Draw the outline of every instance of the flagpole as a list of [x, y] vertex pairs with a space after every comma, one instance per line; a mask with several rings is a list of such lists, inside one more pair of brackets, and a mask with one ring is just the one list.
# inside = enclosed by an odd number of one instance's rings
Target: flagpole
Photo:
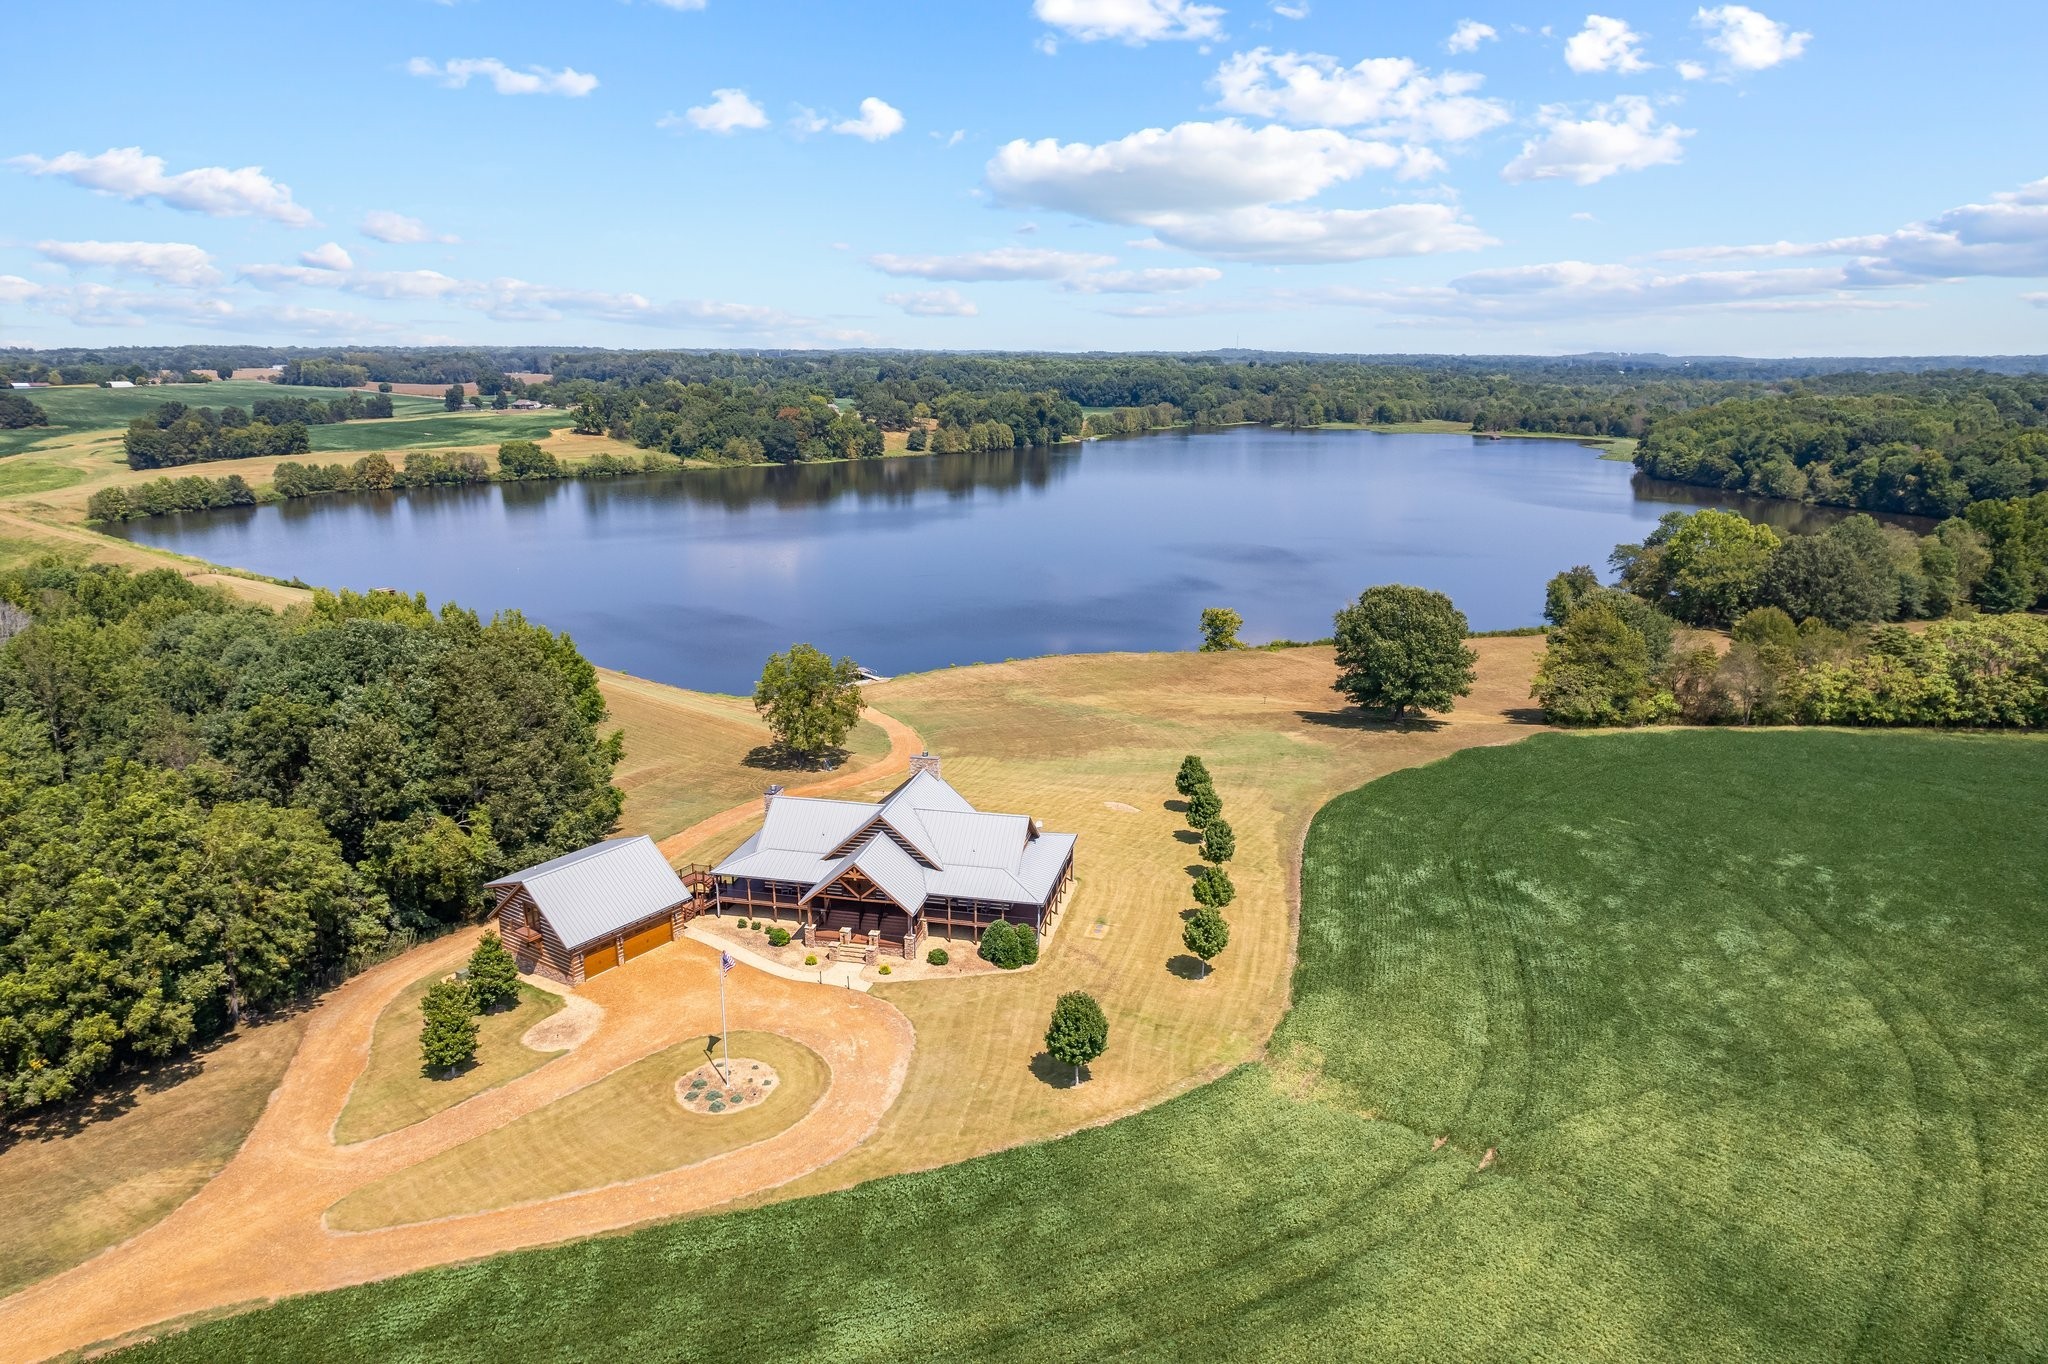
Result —
[[720, 1039], [724, 1050], [725, 1064], [720, 1073], [725, 1083], [731, 1085], [729, 1034], [727, 1024], [725, 978], [731, 968], [731, 957], [722, 950], [719, 974], [721, 1012], [721, 1026]]

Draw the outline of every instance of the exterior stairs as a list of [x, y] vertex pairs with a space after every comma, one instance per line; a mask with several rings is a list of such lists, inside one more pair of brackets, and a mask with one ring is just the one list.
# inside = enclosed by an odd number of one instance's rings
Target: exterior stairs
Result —
[[868, 945], [864, 941], [843, 939], [833, 945], [831, 951], [831, 960], [835, 962], [844, 962], [863, 963], [868, 959], [869, 951]]

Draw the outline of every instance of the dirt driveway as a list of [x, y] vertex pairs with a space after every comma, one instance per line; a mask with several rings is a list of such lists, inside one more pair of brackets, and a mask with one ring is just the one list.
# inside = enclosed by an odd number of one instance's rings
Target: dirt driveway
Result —
[[367, 1057], [373, 1027], [384, 1006], [414, 981], [465, 958], [477, 935], [465, 932], [380, 966], [337, 990], [315, 1009], [292, 1065], [242, 1150], [219, 1176], [162, 1222], [85, 1263], [0, 1302], [0, 1361], [40, 1360], [187, 1315], [280, 1296], [339, 1287], [436, 1265], [696, 1212], [781, 1185], [848, 1153], [872, 1132], [901, 1089], [913, 1047], [913, 1028], [897, 1009], [862, 994], [778, 979], [742, 966], [728, 980], [732, 1027], [786, 1034], [817, 1052], [832, 1070], [828, 1089], [809, 1114], [768, 1140], [666, 1174], [520, 1207], [371, 1232], [340, 1235], [324, 1229], [321, 1216], [342, 1195], [540, 1108], [656, 1050], [720, 1028], [715, 951], [683, 939], [600, 977], [580, 992], [605, 1013], [595, 1033], [569, 1055], [408, 1128], [346, 1148], [333, 1145], [330, 1132]]

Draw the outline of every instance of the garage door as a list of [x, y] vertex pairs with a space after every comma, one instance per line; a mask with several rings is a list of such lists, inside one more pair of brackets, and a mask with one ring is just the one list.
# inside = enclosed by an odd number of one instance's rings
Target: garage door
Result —
[[649, 950], [671, 941], [673, 936], [672, 921], [665, 916], [655, 924], [627, 937], [624, 944], [624, 957], [629, 960]]
[[586, 980], [612, 968], [618, 964], [615, 943], [607, 942], [601, 945], [587, 950], [583, 955], [583, 971]]

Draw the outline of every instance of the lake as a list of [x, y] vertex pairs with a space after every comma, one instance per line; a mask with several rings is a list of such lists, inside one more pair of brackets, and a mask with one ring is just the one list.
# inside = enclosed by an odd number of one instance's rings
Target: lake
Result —
[[514, 484], [327, 497], [128, 523], [119, 532], [137, 541], [275, 576], [361, 590], [389, 586], [488, 613], [516, 606], [532, 620], [569, 633], [598, 664], [696, 689], [748, 693], [767, 654], [803, 640], [887, 674], [1050, 653], [1194, 648], [1202, 608], [1227, 605], [1244, 615], [1246, 641], [1327, 637], [1333, 612], [1369, 585], [1404, 581], [1448, 592], [1480, 631], [1538, 624], [1546, 579], [1574, 563], [1603, 567], [1613, 544], [1639, 539], [1673, 507], [1730, 506], [1786, 524], [1827, 514], [1636, 478], [1633, 469], [1567, 441], [1247, 428], [1166, 433], [1052, 449], [788, 467], [749, 467], [617, 480]]

